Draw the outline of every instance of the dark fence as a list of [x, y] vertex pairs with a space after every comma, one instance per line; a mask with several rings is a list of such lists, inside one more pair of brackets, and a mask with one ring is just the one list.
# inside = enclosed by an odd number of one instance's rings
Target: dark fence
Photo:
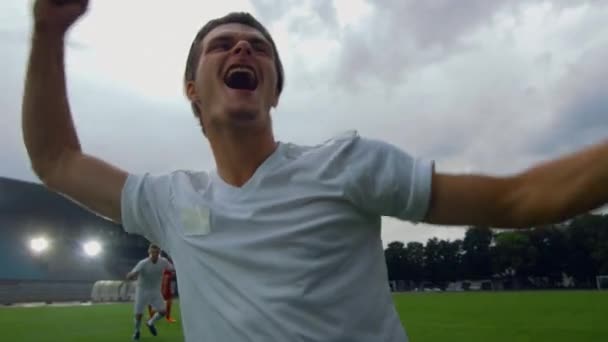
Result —
[[21, 280], [0, 280], [0, 305], [9, 305], [21, 303], [42, 302], [49, 303], [83, 301], [90, 301], [93, 282], [73, 281], [43, 281]]

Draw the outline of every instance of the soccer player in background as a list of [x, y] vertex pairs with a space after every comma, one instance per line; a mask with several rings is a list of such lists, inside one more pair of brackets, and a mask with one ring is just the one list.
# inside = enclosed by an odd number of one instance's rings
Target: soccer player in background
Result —
[[[165, 301], [165, 319], [170, 323], [175, 323], [176, 321], [171, 315], [172, 301], [173, 297], [172, 284], [174, 278], [175, 280], [175, 271], [170, 269], [164, 269], [163, 273], [161, 285], [161, 293]], [[154, 315], [155, 311], [150, 304], [148, 306], [148, 310], [150, 319]], [[171, 258], [167, 254], [167, 261], [172, 262]]]
[[138, 262], [132, 270], [125, 276], [129, 280], [137, 280], [134, 308], [135, 318], [135, 330], [133, 336], [133, 340], [139, 340], [140, 336], [140, 328], [144, 309], [148, 304], [156, 311], [152, 317], [145, 323], [152, 335], [157, 336], [157, 331], [154, 323], [166, 315], [165, 306], [161, 292], [161, 283], [164, 270], [174, 270], [172, 264], [165, 258], [160, 256], [160, 249], [156, 244], [151, 244], [148, 249], [148, 257]]

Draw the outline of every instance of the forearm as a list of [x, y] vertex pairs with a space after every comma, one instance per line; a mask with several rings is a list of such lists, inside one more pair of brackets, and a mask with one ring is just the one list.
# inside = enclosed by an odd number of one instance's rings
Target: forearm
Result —
[[519, 191], [518, 200], [523, 203], [522, 210], [528, 210], [533, 224], [537, 224], [557, 222], [590, 211], [608, 203], [608, 140], [580, 151], [552, 161], [541, 164], [523, 173], [520, 177], [521, 191]]
[[26, 76], [22, 108], [22, 127], [25, 144], [34, 170], [39, 177], [43, 179], [50, 176], [62, 156], [68, 151], [80, 151], [80, 145], [75, 131], [67, 97], [64, 63], [64, 44], [62, 36], [58, 36], [34, 34], [32, 44]]

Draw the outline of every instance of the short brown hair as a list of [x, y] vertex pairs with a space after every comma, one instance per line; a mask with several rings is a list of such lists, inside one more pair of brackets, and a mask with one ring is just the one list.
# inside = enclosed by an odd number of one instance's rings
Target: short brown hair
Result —
[[[199, 30], [192, 43], [188, 54], [184, 76], [184, 83], [195, 80], [198, 62], [201, 53], [199, 45], [203, 40], [207, 34], [217, 27], [226, 24], [234, 23], [246, 25], [256, 29], [268, 40], [271, 45], [274, 55], [274, 61], [277, 74], [277, 90], [279, 95], [282, 91], [284, 83], [284, 69], [275, 44], [270, 34], [262, 24], [250, 14], [246, 12], [232, 12], [222, 17], [213, 19], [208, 22]], [[192, 103], [192, 108], [196, 117], [200, 114], [196, 106]]]

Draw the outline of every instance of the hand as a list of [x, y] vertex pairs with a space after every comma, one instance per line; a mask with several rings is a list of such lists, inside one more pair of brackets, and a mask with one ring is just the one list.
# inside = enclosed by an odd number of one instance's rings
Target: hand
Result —
[[37, 34], [51, 34], [63, 36], [68, 29], [86, 12], [89, 0], [36, 0], [33, 7], [34, 29]]

